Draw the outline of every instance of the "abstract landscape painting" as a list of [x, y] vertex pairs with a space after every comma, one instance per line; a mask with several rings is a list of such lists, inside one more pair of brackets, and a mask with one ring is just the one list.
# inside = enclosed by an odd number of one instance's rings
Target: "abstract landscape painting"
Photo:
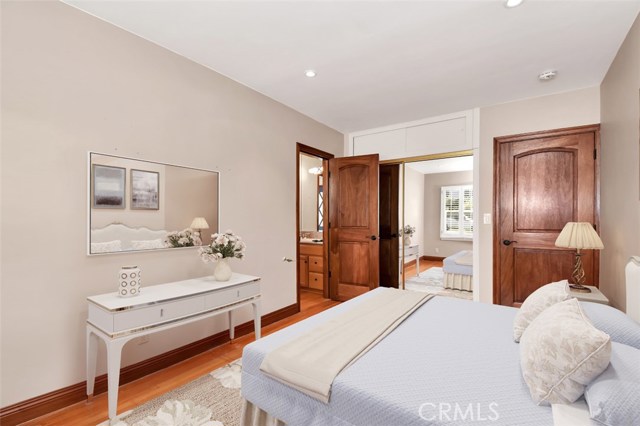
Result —
[[159, 173], [155, 172], [132, 169], [131, 172], [131, 208], [136, 209], [159, 210]]
[[104, 208], [125, 209], [125, 188], [126, 172], [124, 168], [99, 165], [93, 164], [93, 208]]

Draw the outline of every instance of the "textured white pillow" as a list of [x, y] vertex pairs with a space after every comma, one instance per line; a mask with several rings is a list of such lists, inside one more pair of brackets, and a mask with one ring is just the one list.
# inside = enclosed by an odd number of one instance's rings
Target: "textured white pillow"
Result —
[[539, 288], [527, 297], [518, 311], [514, 320], [514, 341], [519, 343], [522, 334], [530, 323], [541, 313], [547, 308], [555, 304], [571, 298], [568, 282], [566, 279], [561, 281], [550, 283]]
[[120, 240], [112, 240], [114, 241], [91, 243], [91, 253], [105, 253], [122, 251], [122, 245]]
[[162, 239], [156, 239], [152, 240], [131, 240], [131, 246], [133, 250], [144, 250], [162, 248], [166, 247], [164, 244]]
[[595, 328], [584, 314], [577, 299], [571, 299], [551, 306], [540, 314], [527, 328], [521, 337], [520, 348], [521, 366], [524, 379], [528, 386], [533, 400], [539, 404], [552, 404], [557, 403], [570, 404], [576, 401], [584, 392], [586, 386], [607, 368], [611, 357], [611, 344], [609, 335]]

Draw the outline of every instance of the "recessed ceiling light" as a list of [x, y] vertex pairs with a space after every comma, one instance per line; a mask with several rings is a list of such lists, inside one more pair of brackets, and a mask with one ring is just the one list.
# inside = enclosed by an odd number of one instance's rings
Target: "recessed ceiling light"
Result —
[[513, 8], [518, 6], [521, 5], [524, 0], [506, 0], [504, 3], [505, 7], [509, 8]]
[[549, 70], [539, 74], [538, 79], [541, 81], [547, 81], [551, 80], [555, 78], [557, 74], [557, 71], [553, 70]]
[[305, 76], [312, 78], [316, 76], [317, 74], [314, 70], [310, 69], [305, 71]]

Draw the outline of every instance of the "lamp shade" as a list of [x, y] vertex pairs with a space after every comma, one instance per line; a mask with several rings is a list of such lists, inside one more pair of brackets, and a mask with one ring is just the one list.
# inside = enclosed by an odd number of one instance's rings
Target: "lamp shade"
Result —
[[195, 229], [208, 229], [209, 227], [208, 223], [206, 221], [203, 217], [198, 217], [194, 218], [190, 226], [190, 228]]
[[583, 222], [568, 222], [560, 233], [555, 242], [555, 246], [579, 249], [603, 249], [604, 247], [601, 239], [594, 229], [591, 223]]

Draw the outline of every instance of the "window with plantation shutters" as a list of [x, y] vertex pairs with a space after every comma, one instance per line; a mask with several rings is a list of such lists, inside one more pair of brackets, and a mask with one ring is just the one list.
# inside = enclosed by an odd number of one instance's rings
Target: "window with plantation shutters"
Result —
[[441, 239], [471, 240], [473, 236], [473, 189], [472, 185], [461, 185], [457, 186], [447, 186], [441, 187], [441, 226], [440, 235]]

